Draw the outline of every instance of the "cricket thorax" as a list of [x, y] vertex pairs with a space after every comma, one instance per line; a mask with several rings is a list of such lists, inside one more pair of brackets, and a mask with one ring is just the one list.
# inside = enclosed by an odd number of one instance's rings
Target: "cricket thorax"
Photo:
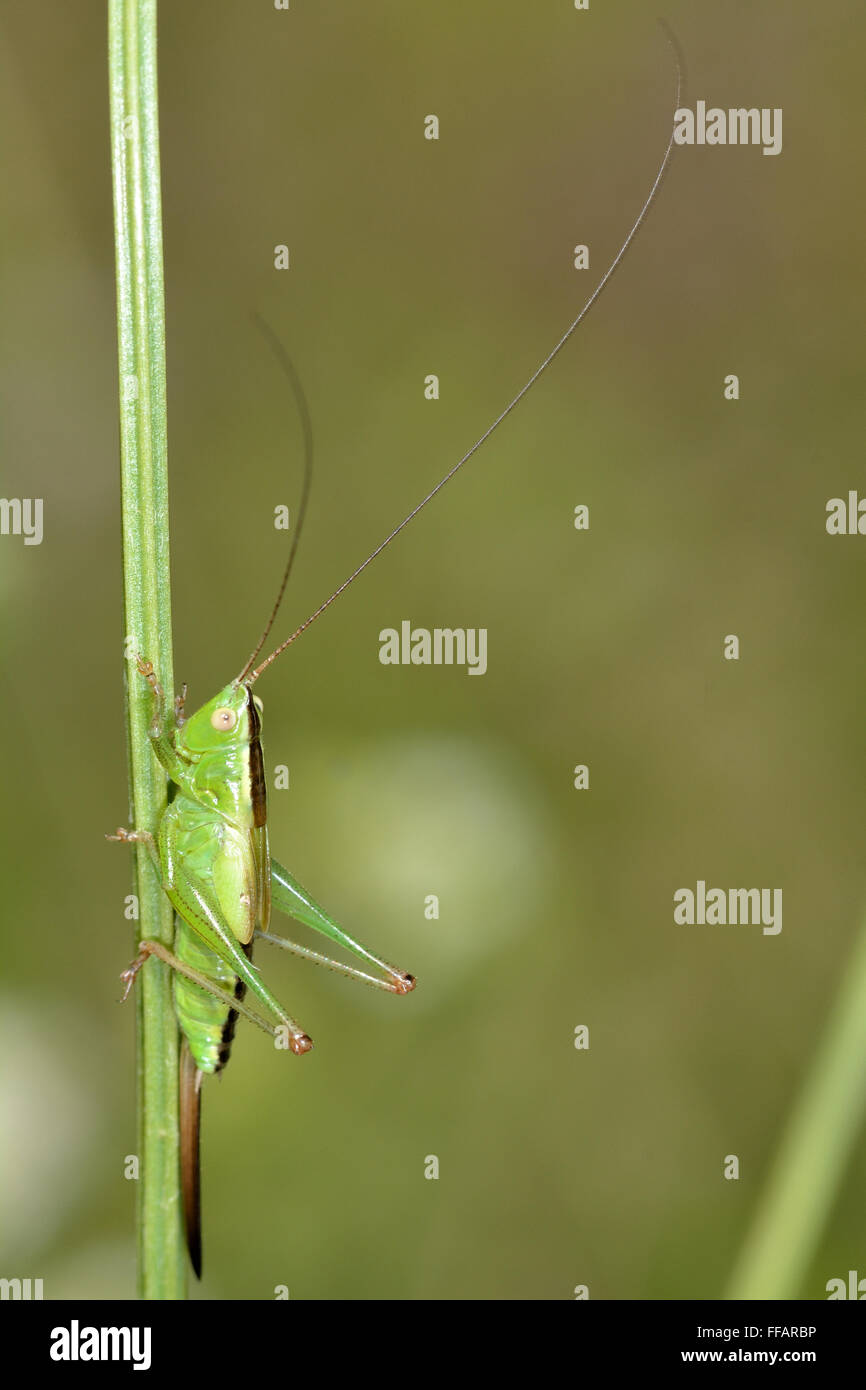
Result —
[[259, 829], [265, 825], [267, 817], [266, 788], [261, 740], [261, 704], [245, 685], [232, 685], [227, 687], [193, 714], [176, 734], [179, 755], [189, 764], [189, 779], [181, 789], [204, 806], [215, 810], [240, 827]]

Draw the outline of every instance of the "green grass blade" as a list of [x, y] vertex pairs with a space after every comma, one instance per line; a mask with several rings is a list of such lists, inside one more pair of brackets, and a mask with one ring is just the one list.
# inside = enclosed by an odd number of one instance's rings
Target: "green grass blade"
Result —
[[[154, 830], [166, 802], [166, 781], [149, 747], [148, 732], [153, 707], [148, 688], [134, 668], [137, 652], [151, 659], [169, 697], [173, 687], [170, 597], [164, 317], [157, 81], [156, 0], [109, 0], [109, 55], [112, 171], [114, 195], [118, 333], [126, 680], [131, 822], [136, 828]], [[186, 1295], [186, 1260], [179, 1187], [178, 1084], [178, 1032], [168, 969], [159, 960], [150, 960], [136, 985], [138, 1017], [138, 1085], [140, 1182], [138, 1196], [139, 1293], [145, 1299], [183, 1299]], [[173, 944], [173, 916], [144, 845], [135, 852], [140, 935]]]
[[791, 1115], [750, 1232], [733, 1275], [727, 1295], [731, 1299], [786, 1299], [802, 1297], [801, 1283], [828, 1214], [863, 1119], [866, 1085], [866, 932], [865, 922], [807, 1077]]

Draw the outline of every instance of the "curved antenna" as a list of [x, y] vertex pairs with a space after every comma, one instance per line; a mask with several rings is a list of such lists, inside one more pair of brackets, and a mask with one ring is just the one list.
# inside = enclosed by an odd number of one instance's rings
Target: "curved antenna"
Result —
[[[596, 287], [578, 314], [533, 374], [491, 424], [462, 457], [329, 597], [281, 644], [253, 671], [247, 682], [250, 686], [275, 659], [301, 635], [359, 576], [455, 475], [480, 448], [516, 407], [563, 348], [598, 298], [622, 260], [643, 222], [656, 196], [669, 163], [673, 147], [676, 126], [673, 125], [663, 157], [648, 194], [626, 238]], [[682, 85], [682, 71], [677, 46], [667, 25], [662, 25], [672, 50], [676, 69], [675, 114], [680, 105]]]
[[301, 422], [304, 441], [304, 473], [297, 519], [286, 565], [277, 597], [261, 636], [236, 680], [238, 684], [244, 680], [267, 639], [279, 610], [293, 565], [306, 515], [312, 480], [313, 458], [313, 440], [311, 420], [307, 401], [299, 376], [286, 350], [271, 327], [257, 312], [253, 317], [287, 376], [293, 393]]

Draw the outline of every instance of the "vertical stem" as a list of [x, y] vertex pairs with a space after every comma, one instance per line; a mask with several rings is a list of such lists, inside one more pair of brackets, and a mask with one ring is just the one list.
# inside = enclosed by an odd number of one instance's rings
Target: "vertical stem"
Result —
[[790, 1116], [759, 1207], [730, 1283], [728, 1299], [793, 1299], [799, 1296], [802, 1278], [829, 1211], [863, 1119], [866, 1065], [866, 927], [864, 923], [803, 1087]]
[[[149, 689], [135, 668], [138, 653], [151, 660], [170, 700], [173, 687], [170, 595], [165, 386], [165, 351], [156, 47], [156, 0], [109, 0], [109, 60], [118, 329], [126, 694], [131, 820], [136, 829], [155, 830], [166, 803], [166, 780], [151, 751], [148, 732], [153, 709]], [[183, 1299], [186, 1295], [186, 1262], [179, 1187], [178, 1085], [178, 1033], [169, 970], [161, 961], [150, 959], [137, 982], [138, 1152], [140, 1167], [138, 1198], [139, 1294], [146, 1299]], [[136, 847], [136, 887], [139, 905], [139, 936], [173, 943], [173, 915], [144, 844]]]

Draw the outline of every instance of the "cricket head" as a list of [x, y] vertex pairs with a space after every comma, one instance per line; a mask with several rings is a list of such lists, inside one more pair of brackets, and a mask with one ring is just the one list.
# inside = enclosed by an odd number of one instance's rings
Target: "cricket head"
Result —
[[258, 742], [261, 726], [262, 703], [243, 682], [231, 682], [186, 720], [183, 726], [183, 742], [190, 752], [202, 754], [222, 751], [229, 747], [240, 747]]

